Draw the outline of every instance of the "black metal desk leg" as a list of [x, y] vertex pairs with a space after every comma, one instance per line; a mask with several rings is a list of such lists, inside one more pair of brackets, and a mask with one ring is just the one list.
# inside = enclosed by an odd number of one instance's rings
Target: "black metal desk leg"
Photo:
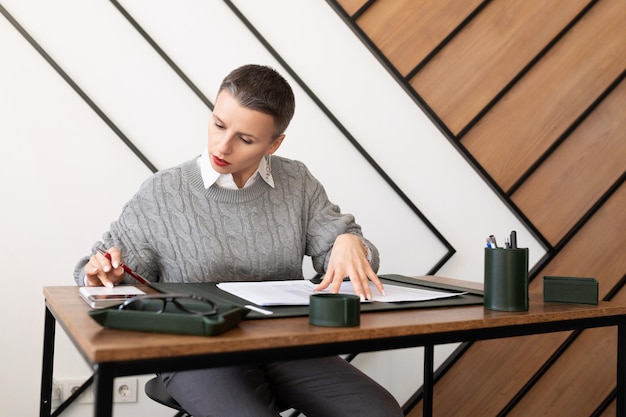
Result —
[[52, 392], [53, 370], [55, 339], [55, 328], [56, 320], [46, 305], [45, 314], [44, 333], [42, 373], [40, 399], [40, 417], [49, 417], [51, 414], [51, 398]]
[[616, 400], [616, 416], [626, 416], [626, 323], [623, 323], [618, 326], [617, 358], [617, 377]]
[[423, 399], [423, 417], [432, 417], [433, 411], [433, 388], [434, 380], [433, 376], [434, 370], [434, 345], [426, 345], [424, 348], [424, 366]]
[[112, 417], [113, 399], [113, 387], [114, 377], [113, 366], [108, 364], [98, 364], [96, 368], [94, 376], [95, 384], [94, 397], [95, 395], [94, 412], [94, 417]]

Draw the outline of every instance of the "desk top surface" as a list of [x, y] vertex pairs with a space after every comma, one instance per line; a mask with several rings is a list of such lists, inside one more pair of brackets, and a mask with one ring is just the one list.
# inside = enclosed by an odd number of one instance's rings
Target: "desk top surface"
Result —
[[[244, 320], [235, 328], [217, 336], [208, 337], [150, 333], [108, 329], [102, 327], [87, 314], [89, 307], [79, 296], [78, 287], [72, 286], [44, 287], [44, 295], [49, 309], [88, 362], [93, 363], [168, 358], [192, 355], [205, 355], [236, 352], [253, 352], [259, 350], [371, 341], [439, 334], [581, 320], [593, 320], [626, 317], [626, 305], [602, 302], [598, 306], [552, 303], [545, 303], [538, 297], [531, 296], [529, 311], [512, 313], [487, 310], [481, 305], [363, 313], [360, 326], [348, 328], [334, 328], [313, 326], [308, 323], [308, 317], [283, 318], [264, 320]], [[481, 285], [464, 282], [466, 287]], [[460, 283], [456, 279], [446, 281]]]

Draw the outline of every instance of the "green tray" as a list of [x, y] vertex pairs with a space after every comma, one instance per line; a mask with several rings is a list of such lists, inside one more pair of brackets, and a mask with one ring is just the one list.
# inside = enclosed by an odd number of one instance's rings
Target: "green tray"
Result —
[[167, 333], [206, 336], [215, 336], [235, 327], [245, 318], [250, 310], [236, 305], [218, 305], [218, 314], [209, 317], [166, 310], [162, 313], [158, 314], [149, 311], [119, 310], [117, 306], [104, 309], [91, 310], [87, 313], [103, 327], [115, 329], [162, 333]]

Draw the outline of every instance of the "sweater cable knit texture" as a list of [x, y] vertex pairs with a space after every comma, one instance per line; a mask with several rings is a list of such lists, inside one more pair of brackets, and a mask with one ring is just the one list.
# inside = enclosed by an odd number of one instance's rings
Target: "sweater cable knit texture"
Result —
[[[135, 196], [125, 205], [119, 218], [93, 247], [113, 247], [120, 248], [125, 263], [151, 281], [178, 282], [281, 280], [303, 278], [302, 260], [305, 255], [311, 256], [315, 270], [320, 273], [324, 272], [335, 237], [343, 232], [361, 236], [361, 229], [352, 215], [340, 213], [339, 207], [330, 202], [323, 187], [301, 162], [272, 155], [272, 173], [275, 183], [274, 189], [262, 180], [240, 190], [226, 189], [213, 185], [206, 190], [195, 159], [157, 173], [144, 182]], [[76, 282], [81, 285], [88, 256], [78, 263], [74, 273]], [[370, 248], [372, 268], [377, 271], [379, 262], [378, 251], [370, 242], [364, 239], [365, 244]], [[125, 283], [134, 284], [131, 278], [125, 276]]]

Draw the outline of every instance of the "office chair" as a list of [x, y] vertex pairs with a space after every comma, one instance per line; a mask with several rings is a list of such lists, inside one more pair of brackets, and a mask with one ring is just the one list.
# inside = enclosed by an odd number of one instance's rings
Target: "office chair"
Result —
[[[183, 409], [169, 394], [166, 390], [160, 378], [159, 377], [155, 377], [146, 382], [144, 389], [147, 396], [153, 400], [161, 404], [178, 411], [177, 412], [174, 417], [193, 417]], [[288, 417], [296, 417], [300, 415], [300, 411], [294, 410], [292, 414]], [[281, 412], [286, 410], [289, 408], [280, 407]]]
[[146, 382], [144, 389], [147, 396], [153, 400], [163, 405], [171, 408], [177, 410], [175, 417], [193, 417], [185, 411], [169, 394], [166, 390], [160, 378], [159, 377], [155, 377]]

